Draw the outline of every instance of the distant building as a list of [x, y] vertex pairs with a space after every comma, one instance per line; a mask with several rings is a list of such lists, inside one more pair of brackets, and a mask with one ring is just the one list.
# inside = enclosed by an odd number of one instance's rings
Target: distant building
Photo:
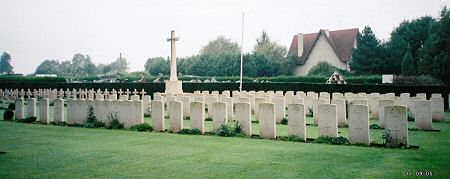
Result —
[[35, 77], [57, 77], [57, 75], [55, 74], [36, 74]]
[[295, 71], [295, 76], [302, 76], [307, 75], [311, 68], [321, 61], [325, 61], [332, 65], [345, 70], [350, 70], [348, 63], [351, 59], [352, 55], [352, 49], [357, 47], [357, 38], [359, 31], [358, 27], [351, 29], [339, 30], [333, 31], [325, 30], [321, 30], [317, 33], [304, 34], [300, 33], [294, 36], [288, 52], [289, 55], [295, 55], [297, 58], [297, 67]]

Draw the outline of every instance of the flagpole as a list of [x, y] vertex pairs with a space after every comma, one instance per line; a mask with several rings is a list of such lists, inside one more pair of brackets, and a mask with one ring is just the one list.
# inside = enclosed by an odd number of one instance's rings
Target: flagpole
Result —
[[243, 42], [244, 36], [243, 38], [244, 34], [244, 12], [242, 12], [242, 26], [241, 43], [241, 52], [240, 56], [241, 54], [240, 69], [240, 82], [239, 91], [242, 92], [243, 75], [243, 46], [244, 46]]

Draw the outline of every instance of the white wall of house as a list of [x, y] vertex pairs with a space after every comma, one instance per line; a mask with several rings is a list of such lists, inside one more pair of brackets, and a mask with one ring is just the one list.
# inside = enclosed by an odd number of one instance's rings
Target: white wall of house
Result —
[[332, 65], [342, 69], [347, 69], [347, 63], [340, 61], [339, 59], [330, 45], [323, 35], [322, 33], [312, 50], [308, 58], [304, 64], [302, 65], [297, 66], [295, 73], [296, 76], [303, 76], [307, 75], [311, 68], [321, 61], [325, 61]]

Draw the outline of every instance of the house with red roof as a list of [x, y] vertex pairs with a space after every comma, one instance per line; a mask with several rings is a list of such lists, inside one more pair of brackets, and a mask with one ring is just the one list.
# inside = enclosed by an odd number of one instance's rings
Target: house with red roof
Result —
[[331, 31], [322, 29], [317, 33], [310, 33], [306, 34], [300, 33], [294, 36], [288, 52], [289, 55], [294, 55], [297, 59], [297, 66], [294, 73], [297, 76], [303, 76], [307, 75], [311, 68], [322, 61], [328, 62], [330, 64], [341, 69], [349, 70], [349, 62], [352, 57], [352, 51], [357, 45], [357, 37], [359, 32], [359, 28], [350, 29]]

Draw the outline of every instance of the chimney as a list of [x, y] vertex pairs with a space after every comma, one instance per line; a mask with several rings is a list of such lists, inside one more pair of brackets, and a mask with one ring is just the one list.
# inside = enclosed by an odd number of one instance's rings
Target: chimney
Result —
[[324, 31], [327, 36], [328, 38], [329, 36], [329, 29], [324, 29]]
[[299, 33], [297, 36], [297, 41], [298, 45], [297, 43], [298, 49], [298, 57], [301, 57], [303, 54], [304, 45], [302, 44], [304, 44], [303, 33]]

